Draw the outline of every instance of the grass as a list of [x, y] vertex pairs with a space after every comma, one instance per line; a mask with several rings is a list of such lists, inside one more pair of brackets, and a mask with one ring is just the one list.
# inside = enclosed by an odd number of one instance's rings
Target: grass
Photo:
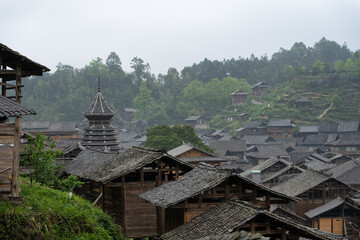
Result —
[[21, 204], [16, 204], [9, 201], [0, 201], [0, 239], [77, 239], [81, 240], [92, 239], [123, 239], [120, 226], [114, 223], [111, 217], [106, 214], [100, 209], [94, 206], [89, 202], [77, 196], [73, 196], [70, 200], [68, 193], [35, 184], [22, 184], [20, 196], [22, 200]]

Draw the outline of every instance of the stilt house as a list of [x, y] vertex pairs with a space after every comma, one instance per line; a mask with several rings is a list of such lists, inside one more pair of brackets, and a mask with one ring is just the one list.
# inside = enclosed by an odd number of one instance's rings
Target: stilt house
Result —
[[155, 205], [164, 209], [164, 218], [160, 218], [158, 223], [161, 227], [163, 232], [167, 232], [187, 222], [230, 198], [236, 198], [248, 201], [256, 205], [261, 206], [266, 209], [270, 209], [270, 204], [287, 203], [290, 201], [298, 201], [299, 199], [287, 196], [286, 194], [281, 194], [262, 185], [256, 183], [251, 180], [241, 176], [230, 170], [225, 170], [205, 164], [200, 165], [179, 179], [161, 186], [139, 195], [139, 197]]
[[[50, 71], [48, 68], [35, 62], [0, 43], [0, 83], [1, 87], [0, 122], [0, 194], [5, 193], [5, 195], [11, 194], [12, 197], [19, 197], [19, 182], [20, 134], [20, 119], [22, 115], [35, 114], [33, 110], [20, 106], [22, 96], [21, 89], [24, 85], [22, 83], [22, 78], [34, 75], [37, 76], [42, 76], [44, 72]], [[14, 123], [9, 123], [8, 118], [10, 117], [14, 117]], [[7, 101], [8, 98], [12, 101]]]
[[113, 216], [122, 227], [125, 236], [135, 238], [159, 236], [163, 231], [158, 223], [164, 218], [164, 211], [139, 198], [138, 195], [163, 184], [174, 180], [180, 177], [185, 173], [192, 169], [193, 165], [189, 164], [167, 154], [164, 152], [134, 147], [118, 153], [100, 151], [88, 149], [79, 154], [73, 161], [66, 166], [65, 172], [79, 177], [87, 183], [80, 190], [80, 194], [91, 196], [100, 207]]

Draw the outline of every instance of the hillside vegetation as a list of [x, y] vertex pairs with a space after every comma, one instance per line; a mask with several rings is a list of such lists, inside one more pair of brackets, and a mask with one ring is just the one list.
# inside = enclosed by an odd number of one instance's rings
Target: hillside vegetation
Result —
[[[99, 58], [93, 60], [83, 68], [75, 69], [71, 66], [60, 63], [54, 73], [25, 80], [23, 105], [35, 108], [38, 114], [29, 118], [40, 120], [67, 121], [80, 121], [84, 118], [83, 113], [90, 105], [97, 91], [97, 77], [101, 77], [101, 90], [106, 100], [116, 112], [114, 123], [126, 127], [123, 117], [123, 108], [128, 107], [133, 107], [139, 110], [136, 114], [136, 120], [141, 120], [146, 128], [153, 125], [178, 123], [187, 117], [193, 115], [203, 115], [208, 119], [212, 119], [231, 105], [230, 94], [239, 89], [245, 92], [250, 92], [253, 84], [262, 81], [276, 89], [265, 100], [270, 106], [269, 110], [265, 105], [247, 108], [252, 117], [280, 117], [290, 112], [292, 105], [282, 105], [281, 101], [286, 100], [287, 94], [291, 101], [301, 95], [309, 95], [314, 101], [314, 106], [319, 107], [304, 114], [296, 112], [292, 116], [297, 116], [305, 121], [311, 121], [330, 104], [328, 100], [336, 93], [343, 99], [352, 94], [350, 88], [346, 88], [345, 83], [351, 82], [353, 87], [360, 78], [360, 50], [351, 51], [345, 43], [341, 45], [333, 41], [322, 38], [310, 48], [301, 42], [294, 43], [290, 49], [281, 49], [270, 57], [266, 56], [257, 57], [253, 55], [248, 58], [239, 57], [220, 61], [205, 59], [199, 63], [195, 63], [179, 71], [170, 67], [167, 73], [156, 76], [151, 73], [150, 65], [138, 57], [133, 58], [131, 64], [132, 72], [125, 72], [122, 68], [121, 58], [114, 52], [110, 53], [105, 62]], [[336, 119], [336, 107], [326, 115], [325, 120], [329, 118]], [[344, 118], [352, 118], [354, 115], [345, 115]], [[215, 119], [213, 126], [218, 126]], [[345, 112], [350, 113], [353, 107]]]
[[112, 219], [101, 210], [82, 198], [74, 196], [70, 199], [67, 193], [34, 184], [22, 184], [20, 196], [23, 202], [19, 203], [13, 203], [9, 201], [0, 201], [0, 239], [73, 239], [85, 240], [88, 239], [123, 239], [120, 227], [114, 223]]

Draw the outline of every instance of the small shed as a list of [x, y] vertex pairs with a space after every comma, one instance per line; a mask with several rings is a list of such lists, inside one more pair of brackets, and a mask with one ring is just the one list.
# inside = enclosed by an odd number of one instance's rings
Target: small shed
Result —
[[205, 124], [205, 118], [203, 116], [199, 115], [195, 116], [190, 116], [184, 120], [185, 122], [185, 124], [189, 125], [195, 128], [197, 125], [201, 125]]
[[261, 97], [265, 95], [265, 94], [269, 92], [270, 88], [270, 86], [263, 82], [260, 82], [256, 83], [256, 84], [252, 86], [252, 97]]
[[235, 106], [241, 105], [245, 105], [247, 103], [248, 93], [246, 92], [240, 91], [242, 90], [238, 90], [232, 93], [231, 94], [232, 105]]
[[347, 233], [348, 236], [352, 236], [352, 239], [359, 239], [358, 231], [353, 226], [359, 226], [360, 222], [360, 209], [349, 203], [339, 197], [327, 203], [309, 211], [304, 214], [310, 220], [309, 225], [314, 228], [323, 231], [341, 235]]
[[312, 106], [312, 102], [307, 98], [305, 97], [301, 97], [301, 98], [295, 101], [296, 107], [300, 109], [306, 109], [311, 107]]

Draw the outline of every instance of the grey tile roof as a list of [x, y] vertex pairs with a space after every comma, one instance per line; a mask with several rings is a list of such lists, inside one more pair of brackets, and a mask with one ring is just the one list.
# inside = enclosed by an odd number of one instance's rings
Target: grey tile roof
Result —
[[287, 157], [289, 157], [289, 155], [284, 146], [283, 145], [275, 144], [270, 144], [266, 145], [256, 145], [256, 148], [258, 151], [246, 153], [247, 156], [250, 156], [256, 158], [270, 158], [274, 156]]
[[291, 121], [290, 119], [270, 119], [268, 125], [268, 127], [287, 127], [292, 126]]
[[69, 131], [74, 132], [72, 131], [77, 131], [76, 126], [77, 126], [76, 122], [73, 121], [61, 122], [41, 121], [23, 121], [21, 124], [23, 130], [26, 131], [32, 131], [51, 132], [60, 132], [58, 131], [64, 132]]
[[305, 102], [312, 102], [306, 97], [301, 97], [300, 99], [296, 100], [296, 103]]
[[[273, 173], [274, 174], [269, 174], [262, 179], [262, 182], [265, 183], [281, 175], [287, 171], [293, 169], [295, 169], [301, 172], [306, 171], [301, 168], [294, 165], [289, 165], [284, 168], [278, 171]], [[288, 177], [290, 177], [289, 175]]]
[[306, 138], [299, 144], [304, 145], [312, 146], [325, 145], [327, 143], [329, 135], [324, 133], [320, 133], [315, 135], [310, 135], [306, 136]]
[[[16, 69], [16, 64], [17, 62], [21, 62], [23, 71], [36, 71], [32, 73], [25, 76], [33, 75], [42, 75], [43, 72], [47, 72], [51, 70], [46, 67], [46, 66], [42, 65], [11, 49], [5, 45], [0, 43], [0, 49], [2, 49], [2, 52], [3, 64], [9, 66], [14, 69]], [[35, 74], [35, 72], [39, 72], [37, 73]]]
[[358, 131], [359, 121], [343, 121], [339, 123], [337, 132], [356, 132]]
[[329, 123], [325, 124], [320, 124], [319, 127], [319, 132], [324, 133], [336, 133], [338, 129], [338, 123]]
[[255, 84], [251, 87], [253, 88], [258, 87], [270, 88], [270, 86], [263, 82], [259, 82]]
[[299, 130], [300, 133], [318, 133], [319, 131], [319, 126], [301, 126]]
[[133, 113], [137, 112], [137, 109], [133, 108], [124, 108], [125, 113], [126, 112], [130, 112]]
[[259, 126], [265, 127], [266, 125], [264, 122], [260, 121], [252, 121], [248, 123], [244, 126], [242, 127], [245, 128], [252, 128], [261, 127]]
[[312, 170], [307, 170], [302, 173], [284, 182], [277, 185], [272, 188], [273, 189], [284, 194], [286, 194], [293, 197], [296, 197], [303, 193], [324, 182], [330, 179], [330, 175], [320, 173], [316, 171]]
[[360, 184], [360, 166], [357, 166], [355, 167], [344, 174], [340, 176], [339, 175], [336, 179], [340, 180], [342, 182], [350, 185], [351, 184]]
[[240, 139], [243, 140], [246, 142], [246, 145], [253, 145], [264, 144], [269, 141], [273, 141], [275, 140], [268, 135], [245, 135]]
[[68, 122], [51, 122], [50, 125], [49, 129], [45, 131], [53, 132], [52, 131], [56, 132], [55, 131], [67, 132], [65, 131], [77, 131], [76, 126], [77, 126], [76, 122], [70, 121]]
[[328, 142], [329, 145], [346, 146], [354, 146], [359, 145], [360, 141], [360, 133], [339, 133], [338, 135], [338, 139], [334, 141], [330, 142]]
[[311, 219], [312, 218], [317, 216], [328, 211], [337, 207], [343, 204], [344, 202], [344, 200], [339, 197], [338, 197], [333, 200], [320, 206], [309, 211], [304, 213], [305, 215], [306, 216]]
[[177, 157], [182, 154], [187, 152], [193, 149], [195, 149], [201, 152], [208, 154], [210, 156], [214, 156], [214, 157], [216, 156], [212, 154], [200, 149], [195, 147], [188, 144], [183, 144], [175, 148], [168, 151], [168, 154], [172, 156]]
[[44, 129], [48, 129], [50, 126], [51, 122], [49, 121], [22, 121], [21, 124], [21, 128], [24, 130], [30, 130], [34, 129], [35, 130]]
[[19, 116], [28, 115], [36, 115], [36, 112], [32, 109], [25, 107], [16, 102], [5, 97], [0, 95], [0, 118], [6, 118]]
[[207, 142], [210, 147], [214, 149], [214, 151], [220, 155], [220, 156], [224, 156], [225, 155], [227, 151], [234, 152], [244, 152], [246, 149], [245, 141], [239, 140], [217, 141], [219, 140], [209, 140]]
[[280, 158], [274, 156], [259, 164], [251, 168], [240, 174], [242, 176], [246, 177], [250, 177], [251, 173], [251, 171], [255, 170], [259, 170], [262, 171], [266, 169], [279, 162], [281, 162], [284, 166], [285, 167], [291, 164]]
[[234, 171], [211, 166], [209, 165], [200, 164], [191, 171], [187, 173], [181, 178], [155, 188], [139, 195], [139, 197], [159, 207], [166, 208], [174, 205], [187, 199], [197, 195], [220, 184], [226, 179], [231, 176], [233, 176], [241, 179], [254, 187], [270, 193], [278, 197], [297, 201], [298, 199], [294, 198], [290, 198], [285, 194], [281, 194], [268, 188], [240, 175], [236, 175]]
[[86, 116], [97, 115], [105, 115], [110, 116], [114, 115], [114, 112], [106, 102], [103, 96], [100, 91], [98, 91], [92, 103], [89, 108], [85, 111], [84, 115]]
[[203, 116], [200, 115], [196, 115], [198, 116], [189, 116], [189, 117], [184, 120], [186, 121], [195, 121], [201, 118]]
[[333, 168], [325, 172], [328, 174], [330, 174], [333, 176], [331, 177], [337, 178], [345, 174], [349, 171], [359, 166], [359, 163], [353, 160], [350, 160]]
[[181, 178], [176, 180], [160, 186], [142, 194], [139, 197], [157, 206], [164, 208], [174, 205], [186, 199], [194, 196], [200, 193], [218, 185], [231, 175], [231, 171], [222, 170], [222, 171], [216, 168], [200, 165], [191, 171], [186, 174]]
[[98, 151], [86, 148], [86, 149], [81, 152], [69, 163], [67, 165], [64, 170], [66, 173], [74, 175], [81, 177], [83, 176], [83, 173], [90, 169], [111, 158], [115, 156], [117, 154], [110, 152], [108, 152]]
[[160, 239], [167, 240], [199, 239], [207, 236], [227, 233], [232, 231], [236, 228], [248, 223], [248, 221], [256, 218], [261, 219], [266, 218], [273, 222], [277, 222], [284, 225], [288, 230], [300, 233], [300, 236], [316, 240], [329, 240], [342, 239], [342, 236], [333, 235], [310, 228], [304, 226], [293, 222], [288, 219], [278, 216], [260, 208], [244, 202], [232, 201], [227, 201], [203, 213], [190, 221], [171, 231], [160, 236]]
[[160, 151], [156, 151], [148, 149], [136, 147], [122, 151], [111, 157], [100, 162], [92, 167], [90, 166], [77, 174], [77, 176], [87, 179], [93, 180], [99, 182], [106, 183], [114, 179], [125, 175], [129, 173], [137, 170], [144, 166], [162, 158], [166, 158], [171, 159], [178, 162], [183, 166], [189, 169], [189, 170], [193, 168], [193, 165], [180, 160]]

